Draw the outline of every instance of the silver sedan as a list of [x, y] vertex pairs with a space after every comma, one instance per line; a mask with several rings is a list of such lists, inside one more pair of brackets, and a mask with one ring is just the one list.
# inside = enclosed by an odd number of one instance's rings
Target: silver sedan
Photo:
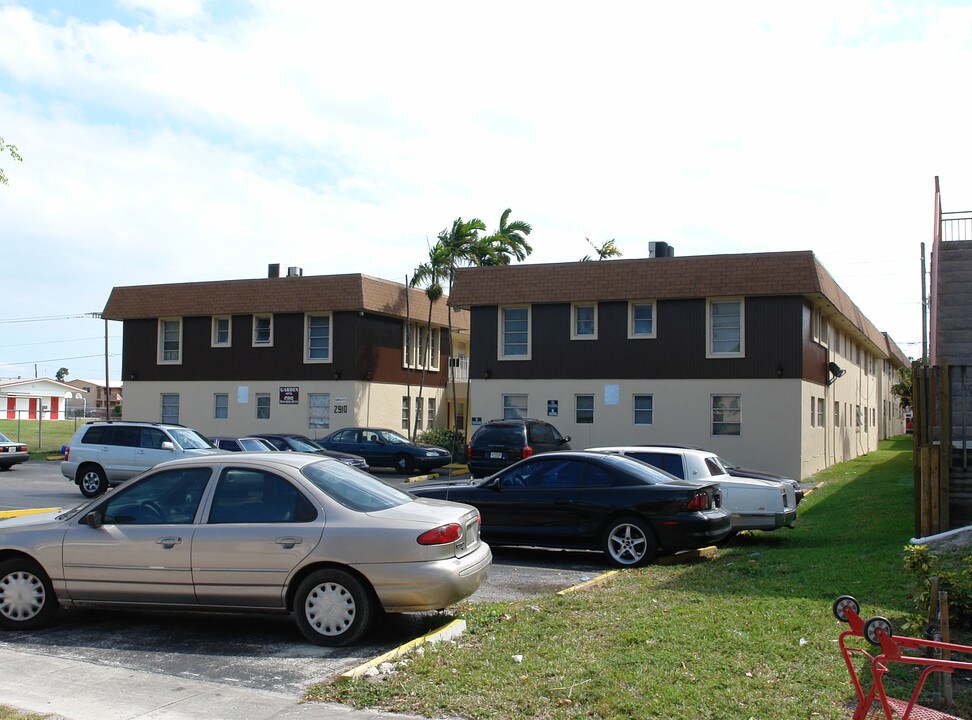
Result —
[[0, 521], [0, 628], [33, 629], [50, 622], [60, 604], [179, 609], [291, 612], [305, 637], [319, 645], [346, 645], [362, 637], [379, 609], [393, 613], [442, 609], [473, 594], [487, 575], [492, 558], [489, 546], [480, 540], [480, 517], [473, 507], [451, 502], [419, 499], [333, 459], [302, 453], [236, 453], [169, 461], [103, 496], [68, 512], [36, 514]]

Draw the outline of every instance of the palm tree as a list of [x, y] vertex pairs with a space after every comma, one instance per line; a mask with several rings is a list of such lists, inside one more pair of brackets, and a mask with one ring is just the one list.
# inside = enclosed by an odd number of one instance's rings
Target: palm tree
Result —
[[[598, 260], [602, 260], [614, 257], [621, 257], [622, 253], [617, 247], [614, 239], [605, 241], [601, 246], [595, 245], [589, 238], [585, 238], [586, 242], [594, 248]], [[591, 255], [585, 255], [580, 262], [592, 261]]]
[[[0, 156], [5, 152], [9, 153], [10, 157], [15, 160], [20, 162], [24, 161], [17, 148], [14, 144], [5, 143], [3, 137], [0, 137]], [[4, 185], [8, 184], [8, 180], [3, 169], [0, 167], [0, 184]]]
[[[449, 281], [452, 260], [448, 249], [440, 240], [429, 249], [429, 259], [414, 270], [410, 286], [417, 287], [424, 284], [426, 295], [429, 301], [429, 308], [426, 332], [417, 349], [421, 360], [422, 372], [418, 400], [416, 405], [414, 429], [411, 435], [414, 441], [421, 419], [419, 408], [422, 404], [426, 371], [431, 358], [429, 352], [432, 328], [432, 314], [434, 303], [443, 296], [443, 282]], [[406, 319], [406, 333], [410, 332], [410, 324]], [[450, 335], [451, 333], [451, 315], [450, 317]]]
[[473, 256], [473, 264], [485, 266], [492, 265], [508, 265], [513, 257], [518, 261], [522, 261], [532, 252], [532, 248], [525, 238], [532, 232], [532, 226], [528, 223], [520, 220], [508, 222], [512, 209], [508, 208], [502, 213], [498, 229], [492, 234], [479, 240], [474, 249]]

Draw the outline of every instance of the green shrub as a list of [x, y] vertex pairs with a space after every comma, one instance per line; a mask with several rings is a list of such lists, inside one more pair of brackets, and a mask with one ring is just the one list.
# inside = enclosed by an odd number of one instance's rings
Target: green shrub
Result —
[[[466, 463], [466, 443], [464, 435], [461, 431], [455, 430], [448, 428], [440, 428], [427, 431], [420, 433], [416, 439], [419, 442], [437, 446], [447, 450], [453, 453], [453, 461], [459, 463]], [[456, 443], [453, 448], [453, 441]]]
[[915, 585], [912, 597], [916, 614], [927, 620], [930, 604], [931, 578], [939, 577], [939, 589], [948, 593], [949, 620], [951, 628], [972, 630], [972, 558], [969, 554], [967, 548], [933, 550], [925, 545], [906, 545], [904, 553], [905, 568], [911, 576]]

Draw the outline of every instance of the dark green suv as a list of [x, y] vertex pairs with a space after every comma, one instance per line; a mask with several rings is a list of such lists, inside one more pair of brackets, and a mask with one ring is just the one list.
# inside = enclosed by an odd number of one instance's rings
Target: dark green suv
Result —
[[570, 437], [562, 435], [552, 424], [532, 418], [491, 420], [480, 427], [471, 438], [468, 448], [468, 467], [473, 478], [484, 477], [492, 474], [520, 460], [537, 454], [560, 450], [570, 450]]

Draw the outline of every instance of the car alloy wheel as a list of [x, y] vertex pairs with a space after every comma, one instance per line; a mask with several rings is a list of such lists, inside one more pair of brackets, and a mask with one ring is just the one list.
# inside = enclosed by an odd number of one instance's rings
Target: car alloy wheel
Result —
[[336, 569], [319, 570], [307, 577], [300, 585], [296, 593], [294, 606], [296, 621], [304, 636], [316, 645], [339, 646], [350, 644], [359, 638], [366, 630], [374, 613], [374, 604], [369, 593], [362, 583], [350, 573]]
[[604, 550], [614, 565], [621, 567], [634, 567], [645, 563], [654, 558], [657, 549], [653, 534], [640, 520], [633, 518], [622, 518], [611, 523], [605, 535], [604, 544]]
[[28, 559], [14, 558], [0, 564], [0, 627], [7, 629], [29, 629], [41, 626], [47, 623], [57, 608], [57, 600], [50, 582], [41, 569]]
[[93, 498], [105, 492], [108, 486], [104, 471], [96, 466], [90, 466], [82, 468], [79, 483], [79, 488], [84, 496], [89, 498]]

